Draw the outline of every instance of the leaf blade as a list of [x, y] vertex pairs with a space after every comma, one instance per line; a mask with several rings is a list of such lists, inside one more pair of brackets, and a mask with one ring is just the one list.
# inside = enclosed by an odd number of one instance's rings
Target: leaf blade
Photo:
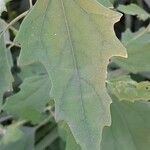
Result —
[[[113, 29], [114, 24], [121, 16], [91, 0], [45, 0], [43, 1], [38, 1], [30, 15], [25, 19], [20, 32], [16, 39], [17, 41], [21, 42], [23, 48], [20, 59], [20, 63], [24, 64], [39, 61], [43, 63], [46, 68], [53, 85], [51, 96], [55, 97], [56, 115], [57, 121], [64, 120], [67, 122], [76, 140], [82, 147], [82, 149], [100, 149], [101, 132], [104, 125], [110, 125], [111, 120], [110, 118], [109, 107], [111, 100], [107, 93], [105, 85], [106, 73], [109, 58], [113, 56], [126, 56], [126, 52], [124, 48], [115, 36]], [[31, 32], [28, 30], [31, 26]], [[93, 106], [93, 98], [95, 103]], [[32, 32], [31, 36], [28, 35]], [[96, 118], [95, 116], [100, 116]]]

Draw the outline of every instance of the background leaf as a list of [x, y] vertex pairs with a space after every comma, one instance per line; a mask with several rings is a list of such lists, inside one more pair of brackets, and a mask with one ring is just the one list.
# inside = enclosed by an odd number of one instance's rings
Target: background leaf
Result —
[[128, 5], [119, 5], [119, 7], [117, 9], [122, 12], [126, 14], [136, 16], [140, 19], [142, 20], [146, 20], [146, 19], [150, 18], [150, 14], [143, 9], [138, 6], [139, 5], [134, 4], [130, 4]]
[[150, 117], [149, 119], [150, 111], [150, 103], [148, 102], [138, 102], [132, 103], [125, 101], [127, 102], [119, 102], [114, 96], [114, 100], [111, 106], [112, 118], [112, 123], [111, 127], [106, 127], [103, 131], [103, 137], [101, 145], [102, 150], [121, 150], [119, 149], [126, 150], [149, 150], [150, 144], [150, 133], [149, 135], [150, 127]]
[[12, 148], [17, 150], [21, 150], [22, 148], [28, 150], [34, 150], [34, 130], [32, 128], [22, 127], [22, 129], [16, 124], [14, 124], [7, 127], [8, 128], [3, 128], [4, 133], [5, 134], [1, 135], [0, 142], [0, 146], [1, 150], [12, 150]]
[[21, 86], [21, 91], [18, 93], [8, 98], [6, 103], [3, 108], [3, 109], [11, 114], [20, 118], [21, 119], [25, 119], [32, 122], [34, 124], [38, 123], [43, 120], [46, 116], [45, 112], [44, 114], [44, 109], [46, 108], [46, 104], [50, 101], [49, 92], [51, 88], [51, 85], [48, 76], [46, 72], [40, 63], [36, 63], [38, 64], [32, 64], [27, 66], [23, 66], [22, 68], [23, 70], [21, 73], [21, 77], [24, 78], [24, 81], [22, 85]]
[[149, 50], [150, 44], [150, 29], [149, 31], [150, 26], [149, 26], [145, 29], [143, 29], [136, 33], [131, 33], [128, 29], [123, 35], [123, 42], [125, 47], [126, 47], [128, 54], [128, 58], [126, 59], [121, 58], [113, 59], [115, 63], [116, 63], [121, 67], [124, 69], [134, 73], [147, 71], [148, 73], [150, 70], [150, 58], [149, 60], [150, 52], [150, 48]]
[[65, 150], [81, 150], [81, 148], [76, 142], [73, 135], [72, 134], [69, 128], [66, 123], [62, 122], [60, 123], [59, 124], [59, 133], [61, 137], [65, 142], [66, 143]]
[[120, 76], [122, 77], [118, 77], [113, 79], [109, 81], [108, 82], [108, 88], [118, 99], [122, 101], [123, 100], [131, 101], [132, 102], [140, 100], [144, 100], [146, 101], [150, 100], [150, 83], [149, 81], [145, 81], [139, 82], [139, 83], [131, 79], [130, 76]]

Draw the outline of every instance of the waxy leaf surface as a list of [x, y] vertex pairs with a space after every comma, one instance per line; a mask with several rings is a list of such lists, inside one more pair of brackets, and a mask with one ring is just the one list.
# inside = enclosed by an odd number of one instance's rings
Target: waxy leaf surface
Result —
[[89, 0], [38, 0], [33, 9], [25, 19], [21, 26], [20, 31], [15, 40], [21, 44], [22, 48], [20, 60], [20, 64], [29, 64], [33, 62], [42, 62], [46, 68], [53, 85], [50, 94], [55, 100], [55, 116], [57, 121], [63, 120], [67, 122], [78, 144], [80, 144], [83, 150], [89, 150], [93, 149], [96, 150], [100, 149], [100, 145], [102, 129], [106, 125], [110, 125], [111, 121], [110, 112], [110, 106], [111, 100], [107, 92], [105, 85], [105, 80], [107, 76], [107, 66], [109, 62], [109, 58], [113, 56], [126, 56], [126, 51], [115, 35], [113, 27], [115, 22], [117, 22], [120, 18], [120, 14], [114, 12], [100, 5], [97, 1]]

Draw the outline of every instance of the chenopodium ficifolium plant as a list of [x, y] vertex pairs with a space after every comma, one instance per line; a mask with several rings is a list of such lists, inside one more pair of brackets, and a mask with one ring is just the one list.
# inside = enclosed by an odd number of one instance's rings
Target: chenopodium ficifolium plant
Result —
[[[36, 4], [26, 17], [22, 24], [18, 34], [15, 40], [21, 44], [21, 53], [19, 66], [21, 69], [20, 77], [24, 81], [20, 87], [20, 91], [7, 99], [4, 105], [2, 103], [3, 93], [11, 88], [10, 83], [12, 82], [9, 64], [7, 55], [8, 49], [6, 49], [5, 42], [10, 42], [8, 36], [1, 36], [0, 43], [0, 65], [1, 69], [0, 88], [1, 104], [3, 111], [9, 113], [16, 119], [29, 121], [33, 126], [38, 124], [38, 128], [47, 117], [44, 112], [45, 106], [49, 101], [52, 96], [55, 101], [55, 118], [58, 123], [59, 135], [66, 142], [65, 146], [66, 150], [117, 150], [149, 150], [150, 144], [150, 121], [149, 117], [150, 113], [150, 104], [148, 101], [150, 98], [150, 82], [145, 80], [140, 82], [132, 79], [129, 73], [138, 73], [144, 75], [149, 71], [149, 53], [150, 41], [149, 26], [135, 33], [128, 30], [122, 35], [122, 42], [126, 48], [129, 56], [127, 59], [121, 57], [126, 57], [126, 51], [115, 36], [113, 29], [114, 23], [118, 21], [121, 16], [117, 13], [112, 11], [92, 0], [38, 0]], [[43, 149], [47, 147], [47, 144], [39, 144], [37, 136], [40, 133], [36, 133], [37, 127], [28, 128], [22, 127], [20, 121], [17, 124], [13, 123], [7, 127], [0, 126], [0, 150], [11, 150], [13, 147], [19, 150], [23, 148], [27, 150], [34, 149]], [[117, 71], [119, 70], [127, 72], [127, 74], [114, 76], [110, 74], [116, 72], [109, 70], [109, 80], [106, 82], [107, 91], [105, 85], [108, 61], [112, 56], [123, 56], [111, 59], [114, 62], [120, 67]], [[134, 13], [127, 11], [123, 12], [133, 15], [138, 15], [140, 11], [131, 5], [130, 9], [134, 11]], [[51, 130], [48, 142], [51, 143], [51, 137], [56, 138], [58, 133], [54, 132], [56, 130]], [[109, 1], [97, 0], [106, 7], [113, 7]], [[5, 30], [5, 25], [1, 25], [0, 29]], [[108, 92], [111, 97], [108, 96]]]
[[112, 56], [118, 56], [127, 57], [126, 51], [115, 35], [113, 27], [116, 22], [120, 19], [121, 15], [100, 5], [97, 1], [89, 0], [38, 0], [33, 8], [23, 22], [15, 41], [21, 44], [21, 54], [19, 60], [19, 65], [26, 65], [38, 62], [42, 63], [46, 69], [52, 85], [50, 92], [50, 96], [54, 98], [55, 102], [55, 118], [57, 122], [64, 120], [68, 125], [76, 141], [81, 147], [84, 150], [99, 150], [102, 137], [102, 130], [104, 126], [110, 126], [111, 124], [110, 105], [112, 101], [107, 92], [105, 85], [107, 74], [107, 67], [109, 60]]

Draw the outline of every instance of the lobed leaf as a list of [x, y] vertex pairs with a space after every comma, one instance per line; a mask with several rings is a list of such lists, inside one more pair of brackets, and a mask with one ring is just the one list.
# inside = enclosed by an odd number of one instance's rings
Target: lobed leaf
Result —
[[20, 64], [29, 64], [35, 62], [42, 62], [44, 65], [53, 84], [50, 95], [55, 98], [55, 117], [57, 121], [63, 120], [67, 122], [78, 144], [80, 144], [83, 150], [100, 149], [101, 134], [103, 127], [111, 124], [110, 112], [109, 105], [110, 107], [111, 100], [108, 94], [105, 86], [105, 82], [107, 75], [107, 66], [109, 62], [109, 58], [113, 56], [126, 56], [126, 52], [124, 48], [116, 37], [113, 29], [114, 23], [118, 21], [121, 15], [102, 6], [98, 2], [91, 0], [38, 0], [30, 14], [26, 17], [21, 26], [20, 31], [15, 40], [21, 43], [22, 49], [20, 59]]

